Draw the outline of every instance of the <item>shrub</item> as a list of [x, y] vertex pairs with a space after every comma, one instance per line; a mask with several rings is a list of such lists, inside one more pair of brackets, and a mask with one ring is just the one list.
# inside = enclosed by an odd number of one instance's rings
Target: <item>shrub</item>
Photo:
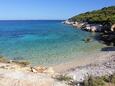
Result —
[[30, 62], [26, 61], [14, 61], [12, 62], [18, 64], [22, 66], [26, 66], [30, 64]]
[[64, 75], [60, 75], [56, 77], [57, 80], [62, 81], [68, 81], [72, 80], [72, 78], [68, 76]]
[[2, 56], [0, 56], [0, 62], [7, 62], [7, 60]]
[[99, 78], [101, 78], [101, 79], [108, 83], [110, 82], [110, 80], [109, 76], [103, 76]]
[[115, 84], [115, 74], [112, 75], [108, 78], [110, 78], [110, 82], [114, 84]]
[[83, 85], [86, 86], [104, 86], [105, 84], [104, 80], [98, 77], [94, 78], [95, 77], [90, 76], [88, 79], [84, 80]]
[[115, 23], [115, 14], [114, 16], [115, 12], [115, 6], [109, 6], [111, 7], [106, 7], [99, 10], [97, 10], [93, 11], [80, 14], [73, 17], [68, 20], [72, 21], [76, 22], [74, 21], [82, 22], [95, 23], [103, 24], [103, 23], [108, 21], [109, 18], [109, 22], [113, 24]]

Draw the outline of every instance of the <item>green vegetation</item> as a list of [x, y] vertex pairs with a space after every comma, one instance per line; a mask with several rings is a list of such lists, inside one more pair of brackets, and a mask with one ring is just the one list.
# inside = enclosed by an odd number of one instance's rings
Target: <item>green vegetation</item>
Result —
[[85, 81], [84, 79], [83, 86], [104, 86], [105, 84], [104, 80], [100, 78], [97, 77], [95, 78], [91, 76], [87, 79]]
[[107, 76], [97, 77], [90, 76], [86, 78], [83, 82], [79, 82], [74, 81], [71, 77], [69, 77], [66, 75], [60, 75], [55, 77], [55, 79], [59, 80], [60, 81], [65, 81], [67, 85], [68, 84], [70, 86], [77, 86], [78, 82], [80, 84], [80, 86], [108, 86], [108, 84], [111, 84], [112, 86], [115, 85], [115, 74], [113, 74], [109, 76], [105, 75]]
[[[12, 60], [12, 64], [13, 63], [26, 67], [24, 66], [28, 66], [30, 63], [30, 62], [23, 60]], [[10, 63], [10, 61], [6, 59], [5, 58], [4, 56], [0, 56], [0, 62], [6, 63]]]
[[102, 24], [107, 21], [113, 24], [114, 22], [115, 24], [115, 6], [111, 6], [109, 7], [105, 7], [100, 10], [95, 10], [93, 11], [80, 14], [69, 19], [71, 21], [85, 22], [92, 23], [97, 23]]
[[9, 62], [3, 57], [5, 56], [0, 56], [0, 62]]
[[68, 81], [72, 80], [72, 78], [65, 75], [60, 75], [55, 78], [56, 79], [60, 81]]
[[23, 61], [14, 61], [16, 60], [12, 61], [12, 63], [18, 64], [24, 67], [29, 65], [30, 63], [30, 62], [22, 60]]
[[[95, 10], [93, 11], [80, 14], [69, 19], [69, 21], [71, 21], [76, 22], [74, 21], [81, 22], [87, 22], [89, 24], [101, 24], [102, 26], [101, 31], [102, 35], [101, 33], [98, 39], [100, 40], [98, 41], [101, 41], [105, 44], [109, 46], [111, 45], [115, 46], [115, 31], [111, 31], [111, 28], [114, 23], [115, 25], [115, 6], [111, 6], [109, 7], [105, 7], [99, 10]], [[90, 39], [86, 39], [84, 40], [86, 43], [90, 41]]]
[[93, 77], [91, 76], [86, 79], [85, 81], [84, 79], [83, 86], [104, 86], [108, 83], [113, 84], [115, 84], [115, 74], [108, 76], [97, 77]]
[[112, 75], [108, 78], [110, 78], [110, 82], [114, 84], [115, 84], [115, 74], [113, 75]]

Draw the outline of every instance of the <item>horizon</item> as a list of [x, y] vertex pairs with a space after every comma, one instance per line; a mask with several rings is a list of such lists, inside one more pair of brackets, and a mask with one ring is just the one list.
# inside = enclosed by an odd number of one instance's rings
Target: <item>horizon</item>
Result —
[[48, 21], [46, 20], [50, 21], [51, 20], [51, 21], [55, 20], [53, 21], [57, 20], [58, 21], [65, 20], [67, 19], [1, 19], [0, 21], [13, 21], [11, 20], [16, 21], [27, 21], [25, 20], [30, 21], [39, 21], [37, 20], [42, 21], [46, 21], [44, 20]]
[[76, 15], [81, 14], [79, 13], [84, 13], [88, 11], [91, 11], [100, 9], [104, 7], [113, 6], [115, 6], [115, 2], [114, 0], [104, 1], [94, 0], [92, 1], [88, 0], [84, 2], [81, 0], [71, 0], [71, 2], [67, 2], [66, 0], [59, 1], [55, 0], [56, 1], [52, 0], [46, 0], [48, 1], [42, 0], [38, 0], [40, 1], [34, 0], [35, 1], [29, 0], [19, 0], [21, 1], [15, 0], [16, 1], [12, 0], [3, 0], [5, 1], [0, 1], [0, 20], [65, 20]]

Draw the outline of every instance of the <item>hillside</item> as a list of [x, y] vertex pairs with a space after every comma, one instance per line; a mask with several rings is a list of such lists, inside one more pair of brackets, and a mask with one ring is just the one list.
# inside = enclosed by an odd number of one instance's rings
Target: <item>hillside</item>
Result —
[[102, 23], [108, 21], [112, 23], [112, 24], [115, 23], [115, 6], [111, 6], [109, 7], [105, 7], [99, 10], [95, 10], [90, 12], [83, 13], [75, 16], [69, 19], [71, 21], [85, 22], [92, 23]]

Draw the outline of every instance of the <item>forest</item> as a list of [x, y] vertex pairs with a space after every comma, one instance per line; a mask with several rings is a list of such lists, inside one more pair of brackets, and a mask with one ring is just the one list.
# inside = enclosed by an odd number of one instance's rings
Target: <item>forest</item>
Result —
[[75, 21], [82, 22], [95, 23], [103, 24], [103, 22], [111, 22], [109, 23], [114, 24], [115, 22], [115, 6], [111, 6], [109, 7], [105, 7], [99, 10], [95, 10], [90, 12], [83, 13], [75, 16], [69, 19], [70, 21], [74, 21], [75, 23]]

